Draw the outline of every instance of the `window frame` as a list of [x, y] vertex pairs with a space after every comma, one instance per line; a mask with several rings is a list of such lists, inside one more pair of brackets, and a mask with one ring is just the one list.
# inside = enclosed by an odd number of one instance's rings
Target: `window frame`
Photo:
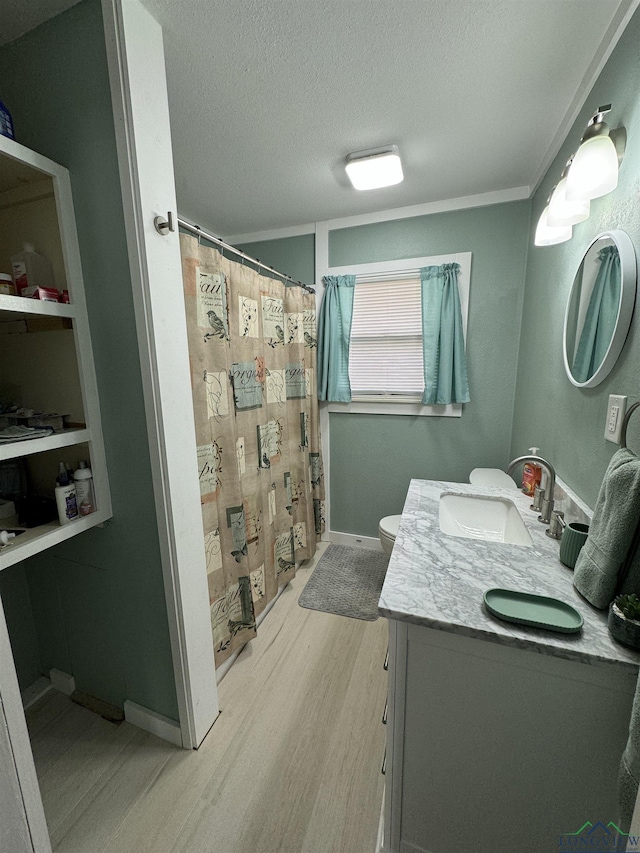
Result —
[[[420, 276], [419, 270], [423, 267], [433, 265], [437, 266], [447, 263], [458, 263], [460, 267], [458, 280], [465, 345], [466, 350], [472, 252], [463, 252], [436, 256], [407, 258], [398, 260], [333, 267], [327, 270], [327, 275], [356, 275], [356, 289], [359, 277], [371, 280], [383, 280], [388, 275], [390, 283], [402, 273], [407, 277]], [[362, 395], [348, 403], [320, 403], [331, 413], [380, 414], [419, 416], [454, 417], [462, 417], [462, 404], [434, 405], [424, 405], [414, 398], [399, 395], [393, 398], [384, 398], [379, 395], [366, 396]]]

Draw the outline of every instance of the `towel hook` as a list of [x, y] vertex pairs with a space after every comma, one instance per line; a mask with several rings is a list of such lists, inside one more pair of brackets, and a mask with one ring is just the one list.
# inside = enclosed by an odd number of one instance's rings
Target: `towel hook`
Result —
[[631, 414], [640, 406], [640, 402], [636, 402], [628, 409], [623, 420], [621, 431], [621, 440], [620, 445], [622, 449], [627, 449], [626, 437], [628, 424]]

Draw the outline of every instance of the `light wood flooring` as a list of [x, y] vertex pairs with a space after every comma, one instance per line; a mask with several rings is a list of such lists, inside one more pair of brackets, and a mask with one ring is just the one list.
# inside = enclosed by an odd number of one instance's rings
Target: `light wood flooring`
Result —
[[382, 665], [387, 643], [387, 621], [365, 622], [303, 609], [296, 603], [314, 564], [301, 568], [259, 628], [257, 639], [248, 644], [219, 686], [221, 714], [198, 751], [181, 750], [126, 723], [115, 725], [78, 706], [63, 695], [52, 690], [27, 711], [34, 757], [55, 853], [285, 853], [375, 853], [383, 791], [384, 728], [381, 721], [386, 694], [386, 675]]

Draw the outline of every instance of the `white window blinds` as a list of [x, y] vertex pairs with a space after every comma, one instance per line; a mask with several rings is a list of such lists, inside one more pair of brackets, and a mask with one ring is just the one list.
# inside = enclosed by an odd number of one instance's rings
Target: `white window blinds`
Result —
[[354, 291], [354, 299], [349, 358], [349, 376], [353, 397], [376, 397], [381, 398], [404, 397], [421, 398], [424, 388], [421, 306], [421, 285], [417, 270], [408, 277], [371, 280], [358, 278]]

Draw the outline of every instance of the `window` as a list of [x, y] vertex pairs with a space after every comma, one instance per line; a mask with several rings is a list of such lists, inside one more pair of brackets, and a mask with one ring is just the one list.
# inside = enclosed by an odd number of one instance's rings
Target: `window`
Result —
[[349, 354], [349, 376], [352, 398], [351, 403], [328, 403], [328, 412], [337, 412], [429, 416], [461, 417], [462, 404], [436, 405], [422, 405], [424, 386], [420, 268], [454, 262], [460, 265], [458, 280], [464, 333], [466, 339], [472, 253], [453, 254], [337, 267], [324, 267], [323, 275], [356, 275]]
[[421, 287], [419, 276], [387, 278], [370, 281], [357, 277], [354, 299], [349, 358], [349, 376], [353, 399], [397, 400], [402, 399], [420, 400], [424, 388], [421, 305]]

